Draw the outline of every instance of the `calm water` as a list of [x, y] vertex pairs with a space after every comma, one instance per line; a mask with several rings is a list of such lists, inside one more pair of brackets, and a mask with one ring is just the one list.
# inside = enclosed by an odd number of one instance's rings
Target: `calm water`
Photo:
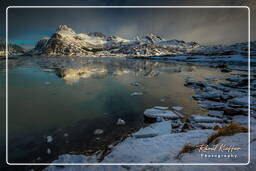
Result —
[[[100, 149], [123, 136], [127, 132], [140, 128], [144, 124], [143, 111], [146, 109], [157, 105], [162, 106], [181, 106], [185, 108], [180, 112], [186, 116], [193, 114], [205, 114], [205, 111], [199, 107], [196, 102], [190, 97], [194, 94], [194, 90], [184, 86], [185, 79], [184, 74], [190, 74], [194, 79], [203, 80], [205, 76], [218, 76], [222, 77], [226, 75], [215, 68], [202, 67], [185, 64], [165, 63], [154, 61], [119, 59], [91, 59], [27, 57], [20, 57], [16, 59], [9, 60], [9, 111], [8, 115], [9, 157], [9, 162], [43, 162], [54, 159], [59, 154], [72, 152], [77, 153], [86, 153], [87, 149], [94, 150]], [[5, 81], [4, 62], [2, 59], [0, 73], [0, 87], [1, 111], [4, 111], [5, 91]], [[117, 118], [122, 118], [128, 123], [122, 127], [116, 125]], [[98, 128], [103, 129], [105, 134], [98, 136], [93, 135], [93, 131]], [[45, 137], [51, 135], [53, 138], [53, 143], [47, 143]], [[143, 92], [142, 96], [130, 96], [134, 92]], [[4, 127], [1, 125], [1, 139], [3, 139], [4, 131]], [[45, 153], [49, 147], [53, 153], [50, 154]], [[139, 82], [139, 86], [131, 85], [135, 82]], [[1, 112], [2, 115], [6, 114]]]

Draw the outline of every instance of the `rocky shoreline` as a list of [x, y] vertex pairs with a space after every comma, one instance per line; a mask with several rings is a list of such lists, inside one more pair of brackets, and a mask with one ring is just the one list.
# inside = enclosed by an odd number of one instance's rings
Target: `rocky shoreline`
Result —
[[[52, 163], [94, 163], [98, 162], [103, 163], [242, 163], [246, 164], [248, 161], [248, 131], [250, 131], [250, 136], [251, 154], [256, 151], [255, 145], [256, 133], [256, 122], [255, 93], [256, 85], [255, 74], [251, 74], [250, 85], [251, 90], [250, 103], [250, 110], [248, 113], [248, 71], [242, 71], [232, 72], [231, 77], [227, 78], [221, 78], [205, 76], [206, 81], [198, 81], [188, 75], [182, 75], [187, 78], [184, 86], [192, 88], [196, 91], [193, 97], [201, 107], [208, 110], [208, 115], [193, 115], [189, 118], [184, 118], [181, 114], [182, 107], [176, 106], [156, 106], [144, 111], [145, 119], [155, 122], [136, 132], [131, 134], [123, 141], [113, 146], [110, 146], [110, 152], [105, 155], [104, 158], [99, 160], [99, 153], [90, 156], [66, 154], [59, 156], [59, 158]], [[216, 151], [205, 157], [195, 147], [201, 144], [213, 145], [220, 144], [224, 144], [236, 146], [242, 149], [238, 153], [234, 153], [239, 157], [224, 157], [220, 158], [208, 157], [218, 155]], [[60, 170], [83, 169], [89, 168], [93, 170], [104, 170], [105, 166], [67, 166], [63, 167], [49, 166], [44, 170]], [[111, 168], [119, 170], [141, 169], [149, 169], [164, 170], [169, 168], [166, 166], [133, 166], [129, 167], [123, 166], [111, 166]], [[244, 168], [245, 170], [249, 168], [255, 168], [255, 158], [252, 156], [250, 166]], [[229, 66], [222, 68], [223, 72], [230, 72]], [[251, 126], [248, 125], [248, 115], [250, 113], [250, 120]], [[229, 156], [229, 153], [223, 153], [223, 155]], [[230, 166], [230, 168], [236, 168], [236, 166]], [[220, 166], [214, 166], [213, 169]], [[189, 169], [187, 166], [183, 169]]]

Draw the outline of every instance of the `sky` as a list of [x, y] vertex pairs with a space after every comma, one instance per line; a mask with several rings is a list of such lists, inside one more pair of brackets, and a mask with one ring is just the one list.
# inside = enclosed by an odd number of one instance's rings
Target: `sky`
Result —
[[[175, 8], [165, 9], [106, 9], [88, 9], [84, 8], [78, 9], [49, 9], [30, 9], [32, 8], [22, 9], [12, 8], [8, 10], [8, 25], [9, 41], [29, 47], [35, 44], [40, 38], [52, 35], [60, 24], [66, 24], [73, 28], [77, 33], [86, 32], [101, 32], [107, 35], [115, 35], [130, 39], [138, 35], [141, 36], [151, 33], [158, 35], [166, 39], [175, 39], [189, 41], [195, 41], [202, 44], [230, 44], [238, 42], [244, 42], [248, 40], [248, 8], [234, 9], [235, 8], [216, 9], [179, 9]], [[108, 1], [97, 0], [92, 2], [91, 0], [83, 1], [75, 0], [73, 5], [172, 5], [175, 2], [179, 5], [248, 5], [254, 11], [256, 3], [249, 0], [245, 1], [233, 0], [234, 1], [226, 0], [215, 0], [213, 4], [206, 0], [200, 2], [195, 0], [189, 4], [184, 4], [189, 0], [180, 1], [159, 1], [160, 3], [156, 4], [149, 0], [138, 3], [132, 3], [132, 1]], [[42, 3], [38, 2], [33, 4], [29, 1], [24, 0], [23, 4], [14, 1], [7, 5], [58, 5], [55, 3], [50, 3], [53, 1], [46, 0]], [[61, 5], [71, 5], [63, 0]], [[256, 40], [255, 34], [252, 34], [251, 39]], [[253, 22], [251, 29], [256, 28]], [[256, 18], [254, 13], [251, 18]]]

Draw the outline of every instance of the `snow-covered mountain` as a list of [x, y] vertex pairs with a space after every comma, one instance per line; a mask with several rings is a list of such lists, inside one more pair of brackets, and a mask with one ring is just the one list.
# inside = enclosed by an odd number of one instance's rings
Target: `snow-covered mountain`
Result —
[[[187, 42], [180, 40], [167, 40], [151, 33], [143, 37], [138, 36], [131, 40], [130, 40], [116, 36], [108, 36], [104, 34], [99, 32], [81, 33], [76, 33], [73, 29], [66, 25], [60, 25], [50, 38], [44, 38], [38, 41], [38, 42], [34, 49], [27, 54], [33, 55], [52, 56], [63, 56], [86, 57], [139, 57], [162, 56], [185, 55], [217, 55], [236, 54], [240, 54], [244, 55], [247, 54], [247, 43], [240, 43], [228, 46], [204, 46], [199, 44], [195, 42]], [[255, 42], [254, 45], [255, 48]]]
[[127, 56], [127, 57], [132, 56], [142, 56], [140, 57], [149, 56], [174, 55], [188, 53], [193, 49], [199, 45], [194, 42], [187, 42], [175, 40], [166, 40], [156, 35], [152, 34], [147, 35], [144, 37], [137, 37], [132, 40], [130, 40], [116, 36], [108, 36], [103, 34], [99, 32], [81, 33], [76, 33], [73, 29], [66, 25], [60, 25], [54, 34], [49, 38], [44, 38], [39, 40], [37, 44], [33, 50], [29, 52], [32, 55], [60, 56], [78, 56], [85, 57], [118, 56], [122, 57]]

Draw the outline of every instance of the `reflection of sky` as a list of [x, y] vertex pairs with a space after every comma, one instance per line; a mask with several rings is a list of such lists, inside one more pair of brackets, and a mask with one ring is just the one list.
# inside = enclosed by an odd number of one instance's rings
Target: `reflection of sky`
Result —
[[[25, 141], [29, 141], [28, 137], [33, 138], [48, 130], [55, 130], [69, 126], [81, 120], [86, 120], [103, 119], [107, 118], [115, 121], [119, 117], [123, 118], [127, 121], [141, 122], [143, 118], [143, 113], [145, 109], [155, 106], [181, 106], [185, 108], [180, 112], [187, 116], [194, 114], [204, 114], [206, 111], [199, 108], [195, 100], [191, 97], [194, 93], [193, 89], [184, 86], [185, 79], [178, 74], [189, 74], [196, 79], [202, 79], [202, 73], [212, 76], [222, 76], [226, 74], [215, 69], [191, 66], [189, 65], [180, 65], [148, 61], [111, 60], [107, 62], [89, 61], [82, 59], [51, 58], [44, 61], [40, 58], [27, 58], [20, 58], [14, 61], [16, 67], [11, 67], [9, 71], [9, 135], [10, 139], [19, 138], [19, 141], [15, 141], [12, 145]], [[66, 69], [66, 78], [60, 78], [55, 75], [56, 68], [62, 68]], [[72, 79], [73, 76], [77, 81], [71, 85], [66, 79]], [[143, 92], [142, 96], [130, 96], [134, 92]], [[142, 84], [139, 86], [134, 86], [130, 84], [136, 81]], [[0, 90], [4, 89], [5, 84], [0, 84]], [[94, 125], [99, 128], [101, 125], [95, 121]], [[76, 64], [76, 60], [80, 61], [81, 65]], [[90, 135], [94, 130], [88, 130]], [[165, 99], [165, 101], [160, 100]]]

